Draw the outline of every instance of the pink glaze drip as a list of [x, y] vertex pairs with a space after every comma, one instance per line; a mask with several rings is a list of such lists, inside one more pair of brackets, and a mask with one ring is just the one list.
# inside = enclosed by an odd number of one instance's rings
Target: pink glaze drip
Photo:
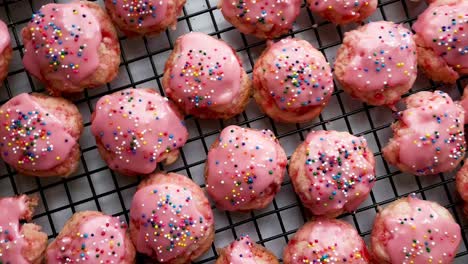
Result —
[[307, 144], [305, 166], [305, 172], [310, 182], [308, 197], [306, 205], [315, 215], [323, 215], [335, 212], [343, 209], [348, 212], [353, 212], [367, 197], [375, 183], [375, 172], [373, 154], [368, 148], [365, 138], [342, 133], [334, 131], [313, 131], [307, 135], [305, 143]]
[[135, 245], [138, 252], [152, 256], [156, 256], [156, 260], [160, 262], [167, 262], [181, 255], [187, 250], [193, 249], [193, 247], [198, 241], [202, 239], [206, 232], [213, 223], [212, 219], [205, 219], [198, 207], [199, 201], [194, 199], [192, 192], [189, 188], [171, 183], [159, 183], [161, 184], [147, 186], [137, 191], [133, 199], [130, 213], [132, 224], [138, 225], [138, 237]]
[[208, 152], [207, 173], [207, 190], [214, 199], [217, 205], [226, 210], [234, 210], [264, 195], [266, 191], [272, 183], [277, 182], [278, 177], [282, 179], [287, 161], [285, 154], [281, 155], [282, 148], [276, 141], [274, 134], [269, 130], [258, 131], [234, 126], [227, 126], [221, 133], [219, 139], [219, 145]]
[[99, 61], [98, 49], [102, 39], [99, 19], [92, 13], [90, 8], [79, 2], [65, 4], [49, 4], [45, 5], [36, 13], [33, 16], [27, 27], [32, 36], [31, 40], [25, 42], [25, 52], [23, 60], [26, 69], [33, 75], [41, 80], [62, 80], [74, 84], [78, 83], [91, 75], [97, 69]]
[[459, 1], [454, 5], [440, 5], [437, 3], [431, 4], [418, 18], [413, 28], [417, 35], [422, 38], [425, 46], [433, 49], [437, 55], [443, 58], [447, 64], [455, 68], [456, 70], [461, 68], [468, 69], [468, 35], [467, 31], [468, 15], [468, 1]]
[[397, 218], [393, 218], [389, 217], [384, 220], [385, 227], [391, 235], [386, 246], [386, 252], [388, 253], [392, 263], [410, 264], [431, 263], [451, 263], [456, 253], [461, 237], [460, 228], [454, 220], [445, 219], [439, 215], [428, 202], [416, 198], [408, 197], [407, 200], [411, 210], [407, 211], [400, 211]]
[[421, 101], [419, 107], [412, 107], [399, 113], [400, 120], [411, 130], [400, 136], [399, 145], [400, 145], [399, 156], [400, 162], [410, 167], [420, 175], [433, 174], [452, 170], [465, 155], [465, 143], [463, 127], [464, 121], [464, 116], [462, 112], [462, 108], [453, 102], [449, 95], [440, 91], [436, 91], [429, 100]]
[[100, 216], [94, 216], [83, 219], [80, 224], [78, 233], [72, 233], [64, 237], [60, 240], [56, 241], [56, 247], [50, 248], [47, 252], [47, 264], [53, 264], [80, 263], [94, 264], [107, 263], [121, 263], [125, 258], [125, 253], [126, 249], [125, 240], [127, 226], [125, 222], [122, 222], [117, 218], [105, 215]]
[[2, 21], [0, 19], [0, 53], [2, 53], [10, 44], [10, 37], [7, 25]]
[[222, 41], [218, 40], [203, 33], [196, 32], [192, 32], [182, 36], [179, 40], [179, 53], [172, 66], [170, 78], [170, 86], [169, 97], [179, 104], [183, 103], [185, 112], [188, 113], [193, 109], [198, 108], [211, 108], [224, 105], [230, 105], [240, 95], [241, 83], [241, 67], [238, 59], [232, 48]]
[[0, 263], [9, 264], [26, 264], [30, 263], [23, 257], [23, 248], [27, 242], [25, 241], [20, 229], [21, 229], [19, 221], [23, 219], [28, 210], [25, 196], [18, 198], [4, 198], [0, 199], [0, 209], [2, 212], [2, 217], [0, 217]]
[[150, 92], [145, 89], [128, 89], [102, 97], [96, 104], [95, 116], [92, 123], [91, 130], [93, 134], [106, 150], [112, 153], [108, 161], [110, 169], [124, 169], [143, 174], [152, 173], [156, 168], [157, 164], [164, 155], [183, 146], [188, 138], [188, 133], [183, 121], [171, 107], [167, 99], [154, 92]]
[[243, 236], [238, 239], [230, 244], [228, 250], [228, 254], [229, 252], [228, 258], [229, 264], [256, 264], [255, 257], [252, 251], [252, 249], [254, 246], [254, 241], [253, 243], [249, 236]]
[[295, 0], [222, 0], [222, 12], [225, 17], [235, 17], [245, 23], [262, 26], [267, 25], [278, 27], [282, 29], [290, 29], [299, 13], [301, 1]]
[[294, 110], [310, 106], [324, 105], [332, 95], [333, 89], [333, 78], [330, 67], [324, 57], [307, 42], [302, 40], [287, 38], [270, 45], [267, 52], [268, 56], [273, 58], [263, 70], [265, 74], [265, 82], [269, 89], [269, 93], [280, 109]]
[[310, 2], [309, 7], [311, 11], [316, 12], [333, 12], [337, 13], [346, 18], [346, 20], [352, 20], [352, 18], [358, 19], [360, 16], [360, 10], [368, 6], [370, 1], [362, 0], [355, 0], [351, 1], [347, 0], [315, 0]]
[[352, 31], [345, 34], [355, 34], [354, 38], [356, 42], [352, 43], [353, 54], [343, 78], [344, 82], [353, 87], [356, 87], [364, 91], [370, 91], [383, 90], [402, 85], [406, 85], [417, 72], [416, 46], [411, 31], [400, 25], [385, 21], [369, 23], [359, 30]]
[[330, 221], [326, 220], [322, 221], [318, 219], [309, 230], [308, 228], [309, 233], [306, 241], [296, 241], [307, 243], [307, 245], [303, 245], [300, 250], [295, 250], [292, 259], [291, 264], [309, 263], [313, 264], [317, 263], [338, 263], [361, 264], [365, 264], [369, 263], [367, 259], [367, 251], [364, 242], [357, 232], [351, 227], [346, 224], [339, 223], [335, 220]]
[[51, 169], [65, 161], [73, 148], [77, 142], [68, 132], [62, 124], [62, 122], [36, 102], [33, 97], [25, 93], [16, 96], [10, 100], [0, 108], [0, 147], [1, 155], [4, 161], [16, 167], [32, 171], [41, 171]]
[[153, 26], [158, 24], [162, 22], [166, 18], [166, 14], [168, 6], [168, 2], [173, 0], [144, 0], [146, 1], [138, 0], [105, 0], [112, 3], [115, 7], [116, 15], [128, 25], [133, 25], [137, 28], [145, 28]]

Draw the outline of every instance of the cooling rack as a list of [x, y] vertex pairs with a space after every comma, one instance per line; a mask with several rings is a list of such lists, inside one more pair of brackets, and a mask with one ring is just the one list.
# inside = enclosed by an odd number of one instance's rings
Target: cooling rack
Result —
[[[98, 154], [90, 129], [90, 117], [96, 102], [101, 96], [130, 87], [152, 87], [164, 94], [160, 81], [165, 61], [172, 49], [176, 38], [190, 31], [201, 31], [225, 40], [235, 48], [242, 60], [246, 70], [250, 75], [255, 61], [265, 46], [265, 42], [240, 33], [227, 22], [216, 7], [217, 0], [187, 0], [176, 29], [167, 31], [157, 36], [130, 39], [120, 36], [122, 54], [119, 76], [112, 82], [103, 87], [86, 91], [72, 99], [77, 105], [83, 115], [85, 130], [80, 142], [82, 154], [78, 172], [66, 179], [33, 178], [20, 175], [4, 163], [0, 161], [0, 197], [24, 193], [38, 196], [41, 201], [32, 220], [41, 225], [51, 240], [58, 234], [67, 219], [75, 212], [85, 210], [99, 210], [122, 218], [127, 221], [131, 200], [140, 179], [120, 176], [110, 171]], [[417, 177], [402, 173], [382, 160], [381, 150], [391, 135], [390, 125], [394, 118], [390, 109], [368, 106], [351, 98], [335, 83], [336, 88], [330, 103], [316, 120], [305, 124], [287, 125], [275, 123], [261, 112], [252, 100], [241, 116], [225, 121], [205, 121], [187, 117], [186, 122], [191, 136], [181, 151], [181, 156], [175, 164], [165, 167], [160, 165], [161, 170], [171, 171], [186, 175], [204, 188], [203, 171], [205, 158], [210, 145], [216, 138], [223, 127], [232, 124], [255, 128], [269, 128], [276, 134], [289, 157], [310, 130], [332, 129], [349, 132], [366, 138], [376, 157], [377, 179], [375, 186], [369, 197], [355, 213], [339, 217], [354, 225], [364, 240], [369, 240], [373, 220], [378, 208], [384, 206], [400, 197], [413, 193], [424, 199], [437, 201], [449, 209], [462, 228], [462, 242], [454, 263], [468, 264], [468, 222], [463, 216], [460, 199], [455, 190], [454, 172], [428, 177]], [[210, 250], [195, 263], [214, 263], [217, 257], [216, 248], [223, 247], [242, 234], [247, 234], [281, 258], [283, 248], [294, 233], [309, 217], [294, 193], [290, 180], [287, 175], [281, 190], [268, 208], [245, 214], [222, 212], [213, 207], [215, 218], [216, 238]], [[43, 0], [0, 0], [0, 18], [8, 24], [14, 49], [13, 58], [7, 79], [0, 90], [0, 104], [4, 103], [10, 98], [22, 92], [41, 92], [44, 88], [25, 71], [21, 62], [23, 51], [20, 34], [34, 10], [51, 1]], [[331, 63], [346, 31], [353, 29], [356, 25], [338, 27], [311, 13], [303, 2], [300, 15], [290, 35], [308, 40], [325, 55]], [[401, 0], [379, 0], [378, 11], [368, 20], [389, 20], [411, 26], [419, 13], [426, 8], [426, 3]], [[463, 88], [468, 82], [468, 78], [462, 79], [452, 86], [443, 86], [430, 81], [420, 74], [412, 90], [406, 96], [417, 91], [441, 89], [447, 92], [454, 98], [459, 98]], [[138, 256], [137, 263], [147, 263], [144, 257]]]

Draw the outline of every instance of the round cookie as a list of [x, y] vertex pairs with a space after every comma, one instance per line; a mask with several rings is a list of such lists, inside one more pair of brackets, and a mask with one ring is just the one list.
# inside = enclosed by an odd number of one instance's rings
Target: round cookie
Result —
[[0, 220], [0, 263], [10, 264], [42, 264], [44, 253], [47, 246], [47, 234], [41, 231], [41, 227], [35, 224], [27, 223], [21, 224], [21, 222], [30, 221], [33, 215], [34, 208], [39, 204], [37, 198], [29, 197], [25, 195], [14, 197], [6, 197], [0, 198], [0, 209], [2, 213]]
[[430, 79], [447, 83], [455, 83], [458, 78], [462, 75], [468, 74], [468, 34], [466, 34], [466, 23], [468, 20], [468, 2], [465, 0], [437, 0], [432, 2], [429, 6], [423, 13], [419, 15], [417, 20], [412, 27], [416, 33], [415, 38], [417, 46], [418, 58], [418, 64]]
[[2, 159], [21, 174], [33, 176], [60, 176], [65, 177], [70, 175], [77, 169], [81, 155], [78, 141], [83, 129], [82, 117], [76, 106], [67, 100], [36, 93], [30, 94], [23, 93], [14, 97], [0, 107], [0, 150]]
[[389, 163], [399, 168], [401, 171], [419, 176], [428, 175], [451, 171], [456, 168], [465, 155], [466, 145], [464, 134], [464, 112], [461, 106], [454, 103], [448, 94], [440, 91], [431, 92], [423, 91], [412, 95], [404, 99], [407, 106], [405, 110], [398, 113], [398, 120], [392, 124], [393, 136], [382, 151], [385, 158]]
[[275, 38], [287, 33], [293, 26], [293, 24], [300, 13], [301, 1], [297, 0], [277, 0], [273, 1], [269, 0], [246, 0], [248, 1], [240, 0], [220, 0], [218, 5], [225, 19], [237, 28], [241, 32], [245, 34], [250, 34], [263, 39], [270, 39]]
[[370, 16], [374, 13], [377, 7], [378, 1], [376, 0], [357, 0], [353, 1], [341, 0], [307, 0], [308, 6], [311, 11], [316, 13], [335, 24], [341, 25], [350, 23], [355, 22], [361, 22]]
[[176, 161], [179, 155], [179, 150], [187, 141], [188, 133], [182, 116], [170, 102], [152, 89], [135, 89], [129, 88], [100, 98], [92, 115], [91, 131], [95, 137], [99, 152], [110, 168], [122, 174], [132, 176], [152, 173], [157, 167], [158, 161], [170, 164]]
[[180, 264], [189, 263], [199, 257], [209, 249], [214, 239], [214, 217], [208, 200], [198, 185], [185, 176], [173, 173], [166, 174], [158, 173], [148, 177], [138, 186], [130, 208], [130, 232], [137, 251], [152, 258], [156, 263]]
[[116, 32], [109, 17], [98, 4], [86, 1], [79, 1], [74, 3], [60, 4], [51, 3], [43, 6], [34, 14], [28, 24], [22, 31], [22, 36], [25, 49], [23, 63], [27, 71], [45, 84], [47, 90], [54, 95], [67, 94], [80, 92], [87, 88], [97, 87], [109, 82], [117, 76], [120, 60], [120, 47]]
[[243, 236], [238, 239], [234, 241], [223, 249], [219, 250], [219, 256], [215, 263], [216, 264], [279, 264], [278, 260], [274, 254], [264, 247], [257, 244], [251, 240], [249, 236]]
[[205, 174], [206, 190], [220, 209], [230, 211], [240, 211], [244, 212], [256, 209], [260, 209], [264, 208], [270, 204], [274, 197], [279, 191], [284, 177], [287, 163], [287, 157], [283, 149], [274, 135], [270, 130], [255, 130], [231, 125], [223, 129], [219, 137], [211, 146], [208, 155], [205, 167]]
[[320, 218], [314, 221], [310, 221], [300, 228], [284, 249], [283, 259], [283, 263], [288, 264], [313, 263], [342, 263], [365, 264], [370, 263], [370, 258], [365, 243], [353, 226], [343, 221], [334, 219], [324, 219]]
[[160, 1], [152, 0], [139, 1], [115, 0], [105, 0], [105, 6], [108, 13], [115, 24], [124, 34], [130, 37], [140, 35], [152, 35], [157, 34], [165, 30], [169, 27], [175, 28], [177, 22], [177, 18], [181, 11], [186, 1], [184, 0], [164, 0]]
[[400, 199], [392, 203], [379, 212], [375, 218], [371, 236], [371, 252], [374, 262], [383, 264], [398, 263], [407, 264], [412, 263], [416, 264], [431, 263], [452, 263], [457, 251], [461, 238], [460, 228], [453, 218], [448, 210], [436, 203], [419, 199], [415, 197], [409, 196], [410, 197]]
[[248, 101], [251, 91], [250, 79], [242, 67], [240, 60], [233, 49], [223, 41], [199, 32], [192, 32], [182, 36], [177, 39], [174, 49], [166, 63], [162, 82], [167, 96], [175, 102], [186, 114], [205, 119], [227, 119], [241, 113]]
[[415, 81], [417, 76], [417, 61], [416, 46], [411, 31], [401, 25], [386, 21], [380, 21], [378, 22], [372, 22], [352, 31], [346, 32], [341, 46], [338, 51], [334, 67], [336, 77], [345, 92], [362, 101], [372, 105], [382, 105], [393, 106], [401, 97], [405, 93], [411, 88]]
[[457, 190], [460, 196], [464, 202], [464, 212], [467, 217], [468, 215], [468, 159], [465, 159], [464, 164], [457, 173], [456, 176], [456, 184]]
[[115, 217], [109, 216], [97, 211], [84, 211], [75, 214], [68, 220], [60, 233], [52, 243], [47, 247], [46, 260], [47, 264], [83, 263], [92, 264], [108, 263], [131, 264], [135, 263], [135, 250], [127, 230], [127, 224]]
[[12, 58], [12, 52], [11, 41], [9, 31], [7, 26], [4, 22], [0, 20], [0, 82], [4, 82], [2, 81], [7, 77], [8, 73], [8, 67], [10, 62]]
[[372, 152], [367, 145], [367, 141], [362, 137], [356, 137], [346, 132], [328, 131], [311, 131], [304, 142], [296, 149], [290, 160], [289, 173], [295, 190], [305, 207], [309, 209], [313, 215], [331, 217], [335, 217], [343, 213], [355, 211], [362, 202], [366, 200], [375, 182], [375, 160]]
[[253, 77], [254, 97], [257, 103], [266, 114], [276, 121], [288, 123], [300, 123], [310, 121], [317, 117], [330, 100], [333, 92], [333, 78], [330, 67], [323, 55], [310, 44], [307, 41], [293, 38], [286, 38], [274, 43], [269, 41], [267, 48], [256, 62], [253, 71]]

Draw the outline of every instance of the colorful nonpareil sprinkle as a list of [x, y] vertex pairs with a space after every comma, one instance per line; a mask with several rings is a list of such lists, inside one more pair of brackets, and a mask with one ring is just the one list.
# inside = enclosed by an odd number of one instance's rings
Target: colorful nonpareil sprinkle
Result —
[[138, 28], [150, 27], [158, 24], [165, 19], [168, 7], [168, 2], [174, 2], [171, 0], [163, 0], [159, 1], [153, 0], [106, 0], [106, 2], [111, 2], [115, 9], [115, 12], [119, 19], [123, 21], [128, 25]]
[[274, 189], [279, 187], [283, 178], [287, 161], [286, 155], [273, 134], [270, 130], [257, 131], [236, 126], [227, 126], [220, 134], [217, 145], [211, 148], [208, 154], [206, 179], [207, 181], [207, 191], [214, 199], [217, 205], [226, 210], [235, 210], [240, 209], [252, 202], [262, 204], [261, 199], [271, 199], [275, 193]]
[[72, 83], [77, 83], [85, 79], [95, 71], [99, 63], [98, 49], [102, 39], [99, 21], [90, 8], [85, 3], [71, 3], [67, 4], [49, 4], [42, 7], [37, 13], [33, 14], [31, 21], [26, 25], [29, 32], [25, 33], [28, 37], [25, 41], [25, 54], [23, 60], [26, 69], [39, 79], [56, 80], [61, 80]]
[[55, 117], [53, 113], [39, 105], [31, 95], [23, 93], [13, 98], [0, 108], [0, 149], [2, 158], [9, 164], [15, 167], [31, 171], [46, 170], [53, 168], [67, 159], [72, 149], [76, 144], [76, 139], [70, 135], [67, 129], [62, 125], [60, 120]]
[[17, 198], [4, 198], [0, 199], [0, 209], [2, 212], [2, 216], [0, 219], [0, 264], [26, 264], [30, 263], [23, 257], [23, 249], [27, 244], [20, 229], [20, 220], [23, 220], [25, 215], [27, 214], [28, 206], [26, 202], [26, 197], [24, 196]]
[[170, 105], [167, 99], [148, 89], [127, 89], [101, 98], [96, 105], [95, 116], [92, 123], [91, 129], [98, 142], [110, 154], [106, 159], [111, 169], [130, 171], [136, 173], [150, 173], [154, 171], [158, 162], [168, 154], [183, 146], [188, 138], [188, 132], [182, 119]]
[[243, 236], [238, 239], [230, 244], [226, 250], [228, 254], [227, 259], [228, 257], [229, 264], [256, 264], [255, 257], [252, 251], [253, 247], [255, 246], [249, 236]]
[[347, 49], [352, 54], [349, 63], [345, 65], [346, 69], [341, 82], [360, 91], [381, 91], [401, 86], [407, 86], [411, 87], [411, 83], [417, 74], [416, 46], [411, 31], [400, 25], [385, 21], [371, 22], [359, 29], [346, 33], [344, 41], [345, 45], [341, 48]]
[[126, 250], [125, 239], [127, 227], [126, 223], [121, 221], [117, 218], [104, 215], [84, 217], [79, 224], [79, 228], [68, 226], [74, 231], [62, 237], [56, 241], [55, 247], [49, 247], [47, 254], [47, 258], [50, 263], [64, 264], [67, 263], [87, 263], [91, 264], [110, 263], [121, 263], [125, 258]]

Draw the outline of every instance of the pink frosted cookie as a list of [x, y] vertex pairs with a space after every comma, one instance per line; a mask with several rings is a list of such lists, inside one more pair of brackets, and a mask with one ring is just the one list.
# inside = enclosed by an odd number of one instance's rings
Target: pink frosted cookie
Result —
[[7, 26], [4, 22], [0, 20], [0, 82], [4, 82], [2, 81], [7, 77], [8, 73], [8, 67], [12, 57], [12, 47], [11, 47], [9, 31]]
[[31, 198], [25, 195], [15, 197], [8, 197], [0, 198], [0, 210], [2, 213], [2, 217], [0, 217], [0, 263], [5, 264], [41, 264], [43, 260], [43, 256], [47, 246], [47, 234], [41, 232], [41, 227], [35, 224], [30, 223], [20, 224], [20, 221], [30, 221], [32, 217], [34, 209], [38, 203], [37, 198]]
[[370, 263], [369, 255], [365, 243], [353, 226], [343, 221], [334, 219], [326, 219], [320, 218], [314, 221], [310, 221], [300, 228], [284, 249], [283, 260], [284, 264], [319, 263], [339, 263], [362, 264], [366, 264]]
[[95, 3], [85, 1], [63, 4], [49, 4], [42, 6], [40, 10], [35, 13], [29, 23], [22, 31], [23, 42], [25, 46], [25, 53], [23, 59], [24, 66], [28, 72], [44, 83], [49, 92], [55, 95], [80, 92], [87, 88], [97, 87], [111, 81], [117, 75], [120, 61], [120, 48], [116, 32], [108, 15]]
[[346, 132], [328, 131], [311, 131], [305, 141], [296, 149], [291, 158], [289, 169], [289, 173], [295, 190], [305, 207], [309, 209], [313, 215], [321, 216], [334, 217], [346, 212], [353, 212], [368, 196], [375, 182], [375, 162], [373, 153], [367, 145], [367, 141], [362, 137], [356, 137]]
[[242, 112], [250, 97], [251, 85], [249, 78], [243, 68], [240, 61], [235, 52], [229, 45], [222, 41], [200, 32], [192, 32], [178, 38], [173, 51], [166, 63], [163, 80], [163, 84], [166, 94], [187, 114], [206, 119], [227, 119]]
[[448, 94], [440, 91], [433, 92], [419, 92], [408, 97], [404, 100], [407, 106], [406, 110], [399, 112], [397, 121], [392, 125], [394, 136], [383, 150], [383, 154], [386, 160], [391, 164], [399, 168], [401, 171], [419, 176], [424, 175], [429, 175], [451, 171], [460, 163], [465, 155], [466, 145], [464, 134], [464, 111], [459, 105], [454, 103]]
[[268, 46], [257, 61], [254, 68], [253, 75], [254, 98], [266, 114], [277, 121], [291, 123], [298, 123], [310, 121], [317, 117], [326, 105], [331, 97], [334, 87], [333, 82], [333, 78], [330, 67], [323, 55], [305, 40], [290, 38], [286, 38], [274, 43], [268, 41]]
[[468, 159], [465, 159], [464, 164], [461, 168], [457, 173], [456, 178], [456, 184], [457, 190], [460, 196], [464, 202], [464, 212], [467, 217], [468, 215]]
[[287, 158], [283, 149], [274, 135], [270, 130], [256, 130], [244, 128], [236, 126], [229, 126], [223, 129], [218, 139], [214, 142], [209, 151], [205, 167], [205, 174], [206, 188], [208, 193], [212, 197], [218, 208], [229, 211], [247, 211], [264, 208], [271, 202], [276, 194], [280, 189], [285, 173], [287, 162]]
[[454, 83], [462, 75], [468, 74], [468, 36], [467, 32], [468, 12], [468, 1], [464, 0], [437, 0], [432, 2], [429, 6], [418, 18], [413, 28], [416, 33], [415, 37], [418, 51], [418, 64], [423, 69], [427, 76], [433, 80], [448, 83]]
[[274, 254], [262, 246], [259, 245], [254, 242], [247, 236], [243, 236], [233, 242], [229, 245], [219, 251], [219, 256], [215, 264], [279, 264], [278, 260]]
[[22, 93], [16, 96], [0, 107], [0, 154], [3, 160], [22, 174], [34, 176], [68, 176], [77, 169], [80, 157], [79, 140], [83, 127], [81, 115], [76, 106], [67, 100], [35, 93], [31, 94]]
[[131, 221], [130, 228], [131, 236], [137, 251], [150, 257], [158, 263], [178, 264], [189, 263], [197, 258], [209, 249], [214, 239], [214, 220], [212, 211], [208, 200], [198, 185], [185, 176], [173, 173], [166, 174], [158, 173], [150, 176], [139, 185], [132, 201], [130, 212]]
[[345, 91], [352, 96], [372, 105], [384, 105], [393, 106], [413, 85], [417, 76], [417, 65], [416, 46], [411, 31], [401, 25], [385, 21], [372, 22], [352, 31], [346, 33], [342, 44], [337, 53], [337, 57], [334, 66], [336, 76]]
[[177, 21], [177, 17], [180, 13], [186, 1], [184, 0], [164, 0], [160, 1], [152, 0], [104, 0], [107, 11], [115, 24], [122, 32], [128, 36], [157, 34], [165, 30], [169, 27], [175, 28]]
[[377, 7], [378, 1], [376, 0], [356, 0], [352, 1], [344, 0], [307, 0], [309, 7], [311, 11], [316, 13], [335, 24], [347, 24], [353, 22], [360, 22], [364, 20], [370, 16], [374, 13]]
[[161, 96], [155, 91], [151, 89], [135, 89], [129, 88], [103, 97], [97, 102], [95, 111], [92, 116], [91, 130], [96, 139], [99, 152], [110, 168], [122, 174], [132, 176], [152, 173], [157, 167], [157, 163], [163, 161], [167, 164], [175, 162], [179, 155], [179, 150], [185, 143], [188, 137], [188, 133], [181, 115], [171, 104], [167, 99]]
[[84, 211], [75, 214], [68, 220], [60, 233], [52, 243], [47, 247], [46, 258], [46, 264], [53, 264], [82, 263], [91, 264], [112, 263], [127, 264], [131, 264], [135, 263], [135, 250], [127, 230], [127, 224], [118, 218], [109, 216], [97, 211]]
[[436, 203], [409, 196], [396, 201], [392, 203], [379, 212], [375, 218], [371, 236], [371, 253], [375, 263], [386, 264], [394, 263], [409, 264], [444, 263], [452, 263], [457, 251], [461, 238], [461, 233], [460, 228], [453, 218], [448, 210]]
[[254, 35], [259, 38], [266, 38], [268, 39], [275, 38], [287, 33], [292, 27], [300, 11], [301, 1], [299, 0], [220, 0], [218, 5], [225, 19], [236, 27], [241, 33]]

